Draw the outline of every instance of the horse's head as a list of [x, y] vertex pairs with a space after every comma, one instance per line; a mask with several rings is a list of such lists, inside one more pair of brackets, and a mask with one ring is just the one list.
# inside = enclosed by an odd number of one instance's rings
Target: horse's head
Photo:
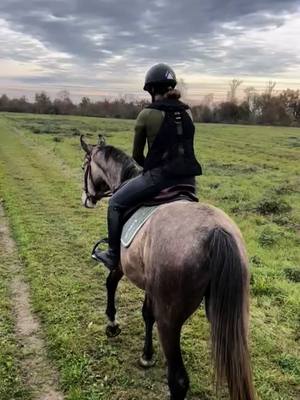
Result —
[[99, 141], [97, 145], [87, 144], [84, 140], [81, 134], [80, 140], [81, 146], [85, 153], [85, 157], [83, 163], [82, 168], [84, 172], [83, 182], [82, 203], [85, 207], [90, 208], [94, 208], [99, 200], [105, 197], [108, 197], [111, 193], [111, 189], [108, 182], [106, 173], [99, 163], [99, 154], [104, 148], [106, 144], [104, 136], [99, 136]]
[[97, 145], [88, 144], [83, 140], [83, 134], [80, 138], [81, 146], [86, 153], [83, 165], [84, 175], [84, 183], [82, 197], [82, 202], [85, 207], [93, 209], [98, 201], [105, 197], [109, 197], [123, 182], [136, 176], [141, 172], [141, 169], [134, 160], [121, 150], [111, 145], [106, 145], [104, 136], [99, 136], [99, 141]]

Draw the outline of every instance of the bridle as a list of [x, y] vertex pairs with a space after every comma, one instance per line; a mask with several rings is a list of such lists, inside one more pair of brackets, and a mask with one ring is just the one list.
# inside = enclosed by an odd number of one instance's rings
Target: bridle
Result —
[[88, 180], [90, 179], [91, 182], [94, 187], [95, 188], [96, 188], [96, 184], [93, 178], [91, 170], [91, 164], [92, 158], [91, 154], [86, 154], [86, 159], [81, 169], [85, 169], [84, 178], [84, 186], [83, 190], [84, 190], [86, 196], [85, 203], [84, 205], [87, 206], [87, 201], [90, 201], [95, 204], [101, 199], [106, 197], [110, 197], [111, 193], [111, 191], [109, 190], [104, 192], [102, 191], [96, 192], [95, 196], [88, 191]]

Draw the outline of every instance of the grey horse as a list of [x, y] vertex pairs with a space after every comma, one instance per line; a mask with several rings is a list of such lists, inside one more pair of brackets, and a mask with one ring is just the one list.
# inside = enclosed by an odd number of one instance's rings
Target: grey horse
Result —
[[[156, 322], [162, 348], [167, 362], [168, 378], [171, 400], [184, 400], [189, 387], [189, 379], [182, 358], [180, 344], [181, 330], [184, 322], [197, 310], [204, 298], [207, 317], [211, 326], [212, 355], [214, 362], [217, 389], [226, 381], [231, 400], [255, 400], [248, 346], [249, 293], [249, 274], [247, 257], [244, 242], [240, 231], [234, 222], [221, 210], [208, 204], [177, 201], [159, 207], [143, 226], [128, 249], [121, 247], [121, 262], [119, 268], [111, 272], [107, 279], [107, 315], [109, 320], [106, 332], [109, 337], [120, 333], [119, 327], [115, 320], [115, 293], [120, 280], [124, 273], [134, 285], [146, 292], [142, 311], [146, 332], [143, 353], [140, 360], [141, 367], [153, 366], [152, 328]], [[142, 172], [136, 163], [122, 151], [105, 143], [103, 139], [96, 145], [87, 144], [81, 136], [81, 146], [85, 152], [84, 171], [84, 190], [82, 196], [83, 206], [94, 207], [96, 203], [120, 186], [124, 180], [132, 178]]]

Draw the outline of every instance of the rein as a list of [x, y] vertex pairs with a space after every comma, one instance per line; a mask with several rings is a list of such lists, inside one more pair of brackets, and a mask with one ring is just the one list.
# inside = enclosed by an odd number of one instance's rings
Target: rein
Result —
[[85, 204], [86, 205], [88, 200], [94, 203], [95, 203], [101, 199], [106, 197], [110, 197], [111, 193], [111, 191], [110, 190], [103, 192], [99, 192], [94, 195], [89, 192], [88, 187], [88, 180], [89, 178], [92, 183], [95, 189], [96, 188], [96, 184], [93, 178], [91, 171], [91, 163], [92, 159], [91, 155], [87, 155], [87, 164], [84, 176], [84, 187], [83, 189], [86, 195]]
[[[119, 160], [122, 164], [121, 175], [118, 180], [119, 185], [111, 187], [111, 185], [106, 182], [106, 184], [109, 188], [109, 190], [103, 191], [96, 191], [97, 183], [93, 178], [92, 173], [91, 163], [95, 155], [90, 152], [87, 152], [85, 162], [83, 165], [82, 169], [85, 169], [84, 178], [84, 185], [83, 189], [85, 193], [86, 197], [85, 202], [86, 207], [88, 200], [95, 204], [103, 198], [109, 197], [119, 189], [125, 182], [134, 177], [138, 175], [141, 171], [137, 164], [132, 160], [129, 162], [123, 159]], [[95, 194], [91, 194], [88, 189], [89, 179], [94, 188]], [[100, 164], [96, 163], [96, 164], [103, 172], [104, 176], [106, 176], [106, 172]]]

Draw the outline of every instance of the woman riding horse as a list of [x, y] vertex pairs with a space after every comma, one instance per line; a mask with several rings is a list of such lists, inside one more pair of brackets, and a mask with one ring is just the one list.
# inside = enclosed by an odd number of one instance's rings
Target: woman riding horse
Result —
[[[177, 84], [175, 72], [167, 64], [156, 64], [146, 74], [144, 90], [149, 92], [152, 98], [152, 103], [139, 114], [136, 121], [133, 151], [133, 158], [143, 169], [142, 173], [129, 181], [115, 192], [109, 201], [108, 214], [108, 250], [104, 251], [95, 250], [92, 257], [105, 264], [111, 271], [119, 266], [120, 255], [120, 239], [124, 212], [134, 206], [157, 195], [162, 189], [179, 184], [195, 185], [195, 175], [201, 175], [201, 167], [194, 155], [193, 141], [195, 128], [192, 119], [191, 112], [188, 106], [180, 101], [180, 92], [174, 88]], [[147, 139], [148, 153], [144, 158], [144, 148]]]
[[[115, 268], [118, 262], [120, 225], [110, 226], [110, 252], [100, 254], [100, 260], [110, 259], [111, 270], [106, 280], [107, 294], [106, 314], [108, 318], [106, 333], [109, 338], [121, 333], [116, 318], [115, 294], [120, 280], [124, 275], [136, 286], [145, 292], [142, 314], [145, 324], [145, 334], [143, 352], [139, 362], [141, 366], [147, 368], [155, 365], [152, 331], [155, 322], [166, 361], [170, 400], [184, 400], [189, 387], [189, 379], [182, 356], [180, 344], [182, 325], [199, 307], [204, 299], [206, 312], [211, 328], [212, 357], [215, 369], [215, 382], [218, 389], [226, 380], [231, 400], [256, 400], [255, 391], [253, 386], [247, 335], [249, 318], [249, 268], [246, 250], [242, 235], [236, 224], [221, 210], [208, 204], [183, 200], [161, 205], [140, 229], [129, 247], [121, 246], [121, 263]], [[84, 171], [84, 189], [82, 195], [82, 204], [88, 208], [94, 208], [99, 201], [120, 187], [111, 200], [110, 211], [119, 223], [125, 206], [143, 201], [147, 197], [156, 193], [162, 188], [178, 182], [194, 183], [194, 176], [202, 171], [193, 156], [193, 124], [185, 108], [178, 110], [182, 103], [167, 98], [173, 90], [166, 90], [164, 94], [156, 95], [150, 107], [160, 107], [143, 111], [145, 119], [142, 126], [159, 117], [163, 120], [144, 164], [144, 171], [142, 175], [136, 162], [121, 150], [107, 144], [102, 140], [96, 145], [87, 144], [81, 136], [81, 146], [85, 152]], [[144, 137], [150, 132], [151, 123], [148, 129], [142, 128]], [[153, 114], [149, 120], [146, 113]], [[167, 111], [161, 111], [162, 104]], [[169, 129], [161, 128], [170, 125]], [[157, 97], [164, 100], [159, 102]]]

